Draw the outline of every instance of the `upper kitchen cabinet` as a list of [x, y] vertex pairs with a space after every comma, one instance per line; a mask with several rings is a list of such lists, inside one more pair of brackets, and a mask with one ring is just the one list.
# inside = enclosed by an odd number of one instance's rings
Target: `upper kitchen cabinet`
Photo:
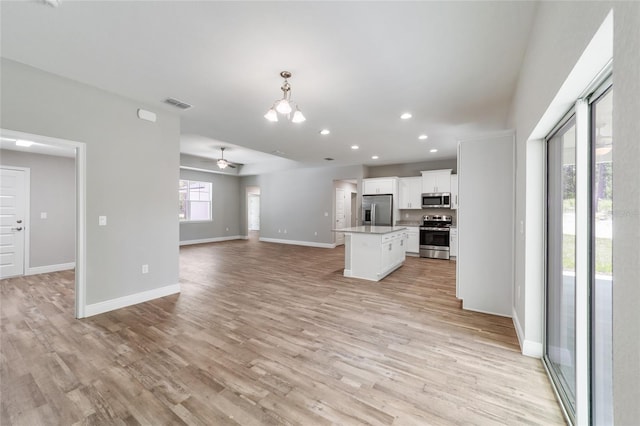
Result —
[[422, 193], [447, 193], [451, 192], [451, 179], [452, 169], [444, 169], [442, 170], [422, 171]]
[[391, 194], [396, 194], [397, 178], [372, 178], [370, 179], [363, 179], [363, 195]]
[[409, 177], [407, 178], [401, 178], [398, 180], [399, 192], [399, 209], [422, 209], [421, 203], [422, 203], [421, 197], [422, 191], [422, 177]]
[[451, 209], [458, 209], [458, 175], [454, 174], [452, 174], [450, 179], [451, 185], [451, 189], [450, 191], [451, 195], [451, 199], [450, 201], [451, 205]]

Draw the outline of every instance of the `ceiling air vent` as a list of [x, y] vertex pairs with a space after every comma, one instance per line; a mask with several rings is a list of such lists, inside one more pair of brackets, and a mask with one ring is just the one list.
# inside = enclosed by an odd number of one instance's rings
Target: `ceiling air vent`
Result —
[[164, 102], [171, 105], [184, 110], [192, 108], [192, 105], [186, 103], [174, 98], [166, 98]]

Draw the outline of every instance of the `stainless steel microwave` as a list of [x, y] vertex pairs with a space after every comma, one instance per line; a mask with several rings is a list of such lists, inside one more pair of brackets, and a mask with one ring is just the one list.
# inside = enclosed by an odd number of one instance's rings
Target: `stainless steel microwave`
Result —
[[422, 193], [422, 208], [450, 208], [450, 201], [451, 197], [450, 193]]

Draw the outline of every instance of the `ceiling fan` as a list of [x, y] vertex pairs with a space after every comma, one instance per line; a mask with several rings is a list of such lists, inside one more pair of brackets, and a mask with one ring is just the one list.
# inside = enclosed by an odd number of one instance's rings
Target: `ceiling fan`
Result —
[[220, 151], [221, 149], [221, 158], [218, 159], [216, 163], [217, 165], [220, 169], [224, 169], [228, 167], [232, 168], [236, 168], [236, 166], [234, 163], [230, 162], [224, 158], [224, 152], [225, 148], [221, 146]]

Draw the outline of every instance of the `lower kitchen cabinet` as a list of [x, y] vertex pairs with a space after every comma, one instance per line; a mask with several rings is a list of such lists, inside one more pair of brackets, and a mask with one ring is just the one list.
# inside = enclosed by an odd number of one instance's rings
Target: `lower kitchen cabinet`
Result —
[[396, 229], [395, 227], [377, 226], [366, 227], [361, 226], [339, 230], [345, 233], [345, 263], [344, 276], [358, 278], [375, 281], [379, 281], [404, 264], [406, 243], [406, 233], [404, 229]]
[[406, 232], [407, 236], [406, 247], [406, 252], [413, 254], [419, 254], [419, 227], [410, 227], [406, 226], [407, 230]]

